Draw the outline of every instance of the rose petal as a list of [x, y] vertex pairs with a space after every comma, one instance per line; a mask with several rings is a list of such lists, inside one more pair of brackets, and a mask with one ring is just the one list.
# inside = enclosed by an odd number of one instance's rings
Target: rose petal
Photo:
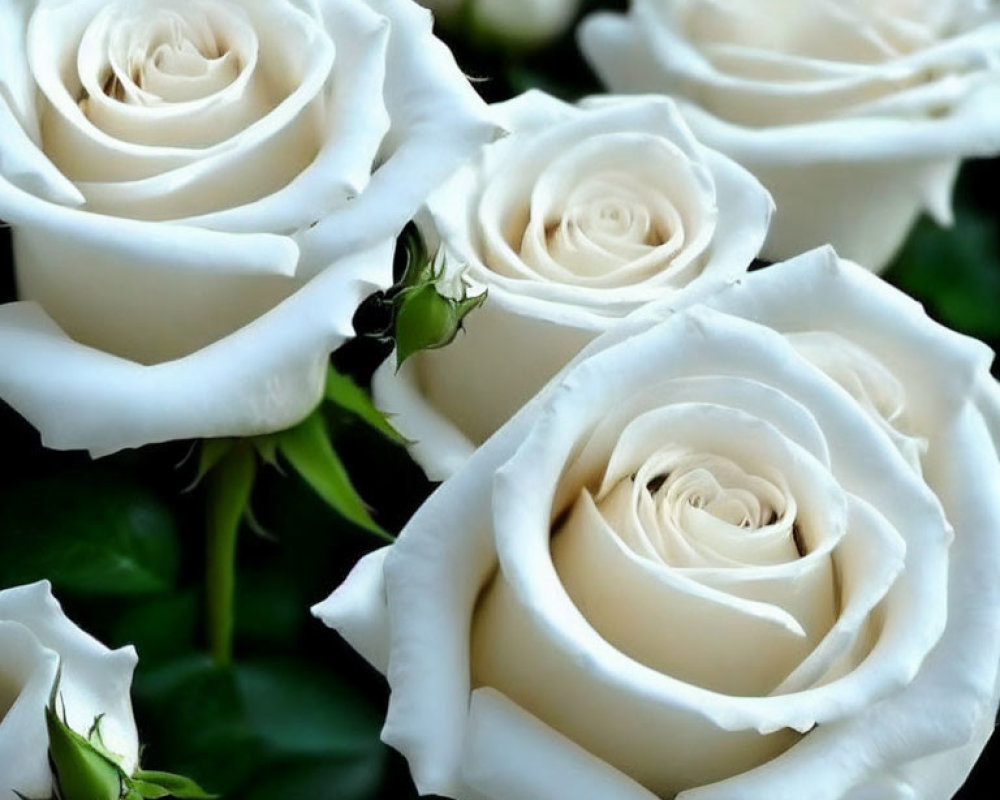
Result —
[[30, 4], [4, 4], [0, 9], [0, 140], [5, 143], [0, 155], [0, 175], [24, 189], [57, 202], [69, 205], [78, 205], [84, 202], [79, 192], [51, 163], [38, 148], [41, 139], [34, 85], [25, 56], [28, 21], [32, 10]]
[[[856, 497], [852, 497], [850, 503], [850, 519], [846, 535], [835, 554], [841, 608], [837, 620], [821, 642], [775, 690], [773, 694], [790, 694], [818, 685], [821, 680], [830, 681], [839, 660], [847, 660], [863, 635], [871, 613], [889, 592], [904, 566], [906, 546], [902, 537], [877, 511]], [[846, 661], [836, 677], [856, 668], [861, 659]], [[872, 646], [862, 643], [862, 658], [868, 655]], [[916, 628], [921, 620], [909, 619], [908, 623]]]
[[52, 791], [51, 770], [47, 760], [48, 735], [44, 725], [44, 711], [59, 669], [59, 659], [56, 653], [43, 647], [35, 636], [23, 624], [6, 619], [0, 597], [0, 650], [3, 654], [3, 662], [0, 666], [0, 777], [0, 791], [13, 797], [14, 790], [40, 797]]
[[380, 409], [389, 416], [394, 426], [411, 444], [409, 449], [414, 458], [421, 466], [431, 481], [443, 481], [457, 470], [474, 453], [475, 447], [469, 439], [443, 416], [428, 406], [418, 388], [416, 372], [417, 367], [412, 358], [397, 371], [394, 364], [394, 358], [390, 356], [374, 373], [372, 379], [372, 392]]
[[0, 181], [9, 181], [20, 189], [44, 198], [52, 202], [72, 206], [81, 205], [86, 201], [76, 187], [62, 175], [42, 153], [34, 141], [29, 138], [24, 127], [5, 98], [0, 95], [0, 140], [5, 143], [0, 155]]
[[[967, 4], [943, 13], [941, 19], [956, 18], [946, 25], [919, 19], [908, 26], [894, 24], [902, 12], [872, 10], [872, 6], [833, 4], [802, 6], [804, 16], [828, 16], [831, 9], [854, 16], [853, 31], [874, 29], [909, 50], [877, 62], [845, 63], [753, 49], [756, 26], [731, 26], [732, 37], [749, 45], [714, 44], [685, 33], [672, 18], [674, 10], [648, 0], [635, 0], [628, 15], [592, 14], [581, 27], [580, 41], [585, 54], [608, 85], [617, 92], [672, 91], [686, 98], [681, 104], [685, 118], [702, 141], [734, 158], [754, 173], [775, 197], [779, 207], [763, 257], [769, 260], [787, 258], [824, 242], [832, 242], [841, 254], [877, 271], [885, 268], [922, 209], [946, 223], [950, 218], [950, 197], [959, 158], [1000, 151], [998, 115], [1000, 90], [995, 63], [1000, 40], [1000, 25], [990, 11]], [[825, 42], [842, 54], [850, 51], [832, 24], [814, 44]], [[786, 34], [795, 39], [783, 12], [782, 24], [764, 27], [764, 39]], [[732, 7], [699, 1], [685, 5], [712, 12]]]
[[41, 431], [45, 445], [59, 449], [87, 448], [96, 456], [147, 443], [189, 438], [251, 435], [290, 427], [306, 415], [320, 399], [329, 353], [353, 333], [349, 320], [360, 299], [389, 278], [393, 241], [339, 262], [283, 302], [233, 334], [183, 358], [148, 367], [84, 346], [63, 333], [41, 308], [31, 302], [0, 305], [0, 348], [11, 356], [0, 362], [0, 395]]
[[[463, 781], [488, 800], [507, 800], [514, 797], [524, 800], [544, 800], [569, 794], [576, 800], [605, 800], [610, 797], [620, 800], [656, 800], [654, 796], [636, 783], [529, 714], [498, 692], [487, 688], [472, 691], [469, 710], [469, 729], [462, 769]], [[512, 762], [519, 764], [516, 770], [506, 768]], [[464, 789], [460, 796], [472, 800]]]
[[389, 663], [390, 629], [383, 572], [385, 559], [390, 548], [382, 548], [367, 555], [357, 563], [345, 581], [330, 597], [312, 608], [312, 613], [330, 627], [338, 631], [342, 637], [380, 672], [385, 674]]
[[[858, 266], [842, 260], [829, 248], [821, 248], [755, 274], [752, 291], [737, 282], [704, 301], [711, 307], [758, 321], [779, 332], [831, 331], [865, 349], [883, 364], [892, 365], [892, 372], [905, 388], [914, 433], [925, 435], [940, 426], [941, 420], [953, 418], [983, 371], [987, 370], [994, 354], [985, 345], [930, 321], [921, 305]], [[949, 364], [949, 369], [934, 376], [938, 391], [921, 390], [927, 380], [926, 363]], [[665, 303], [660, 313], [670, 312]], [[794, 303], [788, 303], [788, 296], [796, 297]]]
[[145, 224], [139, 221], [91, 214], [46, 203], [0, 180], [0, 216], [16, 226], [15, 253], [21, 297], [41, 302], [49, 315], [81, 342], [151, 364], [186, 355], [253, 320], [295, 289], [296, 247], [288, 238], [265, 234], [234, 235], [192, 228]]
[[[597, 334], [597, 330], [560, 326], [543, 318], [513, 317], [497, 302], [489, 302], [475, 312], [475, 317], [454, 342], [444, 349], [420, 354], [415, 359], [414, 374], [428, 413], [433, 414], [453, 425], [472, 442], [481, 443], [522, 405], [569, 359]], [[386, 409], [397, 411], [401, 417], [411, 417], [409, 406], [391, 409], [383, 404], [382, 394], [375, 399]], [[525, 362], [515, 356], [526, 349], [537, 356], [530, 362]], [[474, 387], [469, 385], [471, 375], [477, 376]], [[482, 370], [482, 364], [492, 365], [489, 370]], [[413, 421], [403, 425], [413, 428]]]

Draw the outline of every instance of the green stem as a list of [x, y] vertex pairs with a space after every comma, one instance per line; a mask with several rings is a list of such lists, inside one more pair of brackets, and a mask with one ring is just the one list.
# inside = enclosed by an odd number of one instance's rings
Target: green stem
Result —
[[239, 533], [243, 517], [249, 503], [256, 470], [256, 461], [252, 446], [238, 441], [206, 477], [207, 505], [206, 600], [206, 620], [208, 645], [213, 660], [221, 666], [232, 663], [235, 614], [236, 564]]

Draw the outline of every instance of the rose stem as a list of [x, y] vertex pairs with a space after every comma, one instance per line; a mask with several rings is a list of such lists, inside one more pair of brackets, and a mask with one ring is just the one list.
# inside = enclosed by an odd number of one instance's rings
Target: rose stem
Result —
[[207, 501], [206, 616], [206, 628], [209, 651], [216, 664], [223, 666], [232, 664], [234, 641], [236, 563], [238, 540], [241, 523], [249, 503], [256, 470], [256, 461], [253, 449], [247, 442], [238, 442], [206, 476]]

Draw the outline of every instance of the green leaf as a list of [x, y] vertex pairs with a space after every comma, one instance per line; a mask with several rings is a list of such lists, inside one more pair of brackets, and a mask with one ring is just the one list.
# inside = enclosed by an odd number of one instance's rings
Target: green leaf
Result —
[[974, 209], [958, 207], [954, 226], [945, 230], [927, 219], [922, 219], [887, 273], [885, 278], [927, 306], [930, 313], [947, 326], [971, 335], [988, 339], [1000, 339], [1000, 314], [997, 310], [997, 299], [1000, 295], [1000, 245], [995, 220]]
[[138, 780], [132, 779], [131, 784], [130, 793], [135, 792], [145, 800], [155, 800], [170, 796], [170, 792], [164, 788]]
[[381, 761], [364, 760], [340, 761], [332, 759], [316, 759], [280, 763], [270, 768], [254, 780], [245, 793], [241, 795], [242, 800], [316, 800], [320, 798], [334, 798], [338, 800], [381, 800], [390, 796], [394, 800], [402, 800], [399, 794], [384, 794], [378, 780], [381, 769]]
[[140, 670], [136, 678], [135, 691], [136, 707], [143, 720], [143, 735], [151, 756], [155, 754], [156, 766], [192, 777], [203, 787], [227, 796], [236, 792], [260, 765], [263, 757], [262, 745], [245, 718], [245, 701], [236, 684], [234, 668], [215, 665], [206, 656], [196, 655], [163, 663], [149, 670]]
[[247, 718], [273, 758], [326, 758], [349, 759], [384, 752], [378, 738], [382, 720], [380, 712], [359, 695], [356, 688], [329, 671], [285, 659], [266, 659], [240, 664], [236, 669], [236, 682], [242, 697]]
[[[207, 793], [194, 781], [180, 775], [158, 771], [138, 770], [134, 776], [134, 782], [141, 784], [140, 790], [145, 798], [157, 798], [167, 796], [172, 796], [181, 800], [213, 800], [217, 795]], [[157, 790], [162, 791], [162, 794], [152, 794], [147, 792]]]
[[328, 797], [340, 800], [378, 800], [388, 752], [378, 739], [383, 719], [380, 711], [360, 696], [356, 687], [329, 671], [282, 659], [275, 659], [239, 665], [237, 678], [251, 724], [265, 743], [269, 758], [268, 764], [256, 773], [242, 796], [270, 800], [310, 800]]
[[49, 737], [49, 753], [61, 800], [119, 800], [121, 795], [123, 774], [120, 766], [107, 755], [99, 751], [95, 745], [73, 730], [59, 718], [52, 703], [44, 710]]
[[238, 640], [249, 647], [268, 646], [274, 649], [289, 650], [296, 647], [301, 629], [308, 619], [303, 612], [308, 603], [296, 590], [295, 579], [290, 580], [288, 574], [272, 563], [266, 566], [252, 568], [244, 565], [240, 572], [237, 590], [236, 634]]
[[330, 366], [326, 381], [325, 396], [327, 400], [356, 416], [390, 440], [402, 445], [406, 444], [406, 440], [391, 425], [385, 415], [374, 406], [368, 393], [360, 387], [348, 376], [341, 374]]
[[131, 644], [138, 650], [141, 662], [144, 666], [194, 652], [200, 647], [200, 635], [201, 595], [196, 589], [191, 588], [169, 594], [152, 596], [121, 606], [108, 624], [107, 644], [119, 646]]
[[[383, 717], [380, 707], [366, 699], [355, 684], [340, 677], [327, 666], [318, 667], [284, 658], [241, 662], [232, 668], [220, 668], [203, 659], [189, 659], [160, 667], [139, 679], [136, 693], [145, 722], [146, 740], [159, 763], [190, 776], [226, 797], [257, 797], [271, 800], [333, 798], [340, 800], [377, 800], [389, 751], [378, 739]], [[320, 791], [310, 796], [287, 791], [276, 781], [278, 774], [293, 779], [299, 772], [285, 766], [299, 763], [322, 767], [327, 784], [311, 784]], [[257, 791], [264, 784], [275, 790], [269, 795]]]
[[391, 537], [373, 520], [368, 510], [351, 483], [346, 470], [334, 449], [321, 414], [317, 411], [297, 426], [280, 434], [279, 451], [292, 467], [323, 500], [348, 520], [380, 537], [392, 541]]
[[0, 585], [16, 585], [48, 578], [59, 591], [97, 597], [117, 597], [147, 595], [167, 591], [175, 585], [180, 565], [180, 548], [176, 523], [170, 507], [144, 486], [133, 480], [93, 465], [87, 469], [8, 484], [0, 493]]

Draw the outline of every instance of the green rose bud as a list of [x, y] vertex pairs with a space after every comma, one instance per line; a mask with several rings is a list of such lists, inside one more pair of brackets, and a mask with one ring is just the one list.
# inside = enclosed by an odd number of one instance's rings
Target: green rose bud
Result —
[[428, 283], [412, 289], [403, 295], [396, 320], [395, 338], [397, 347], [397, 364], [401, 365], [409, 357], [420, 350], [444, 347], [454, 340], [466, 315], [483, 303], [487, 297], [485, 293], [472, 297], [453, 298], [441, 293], [436, 283]]

